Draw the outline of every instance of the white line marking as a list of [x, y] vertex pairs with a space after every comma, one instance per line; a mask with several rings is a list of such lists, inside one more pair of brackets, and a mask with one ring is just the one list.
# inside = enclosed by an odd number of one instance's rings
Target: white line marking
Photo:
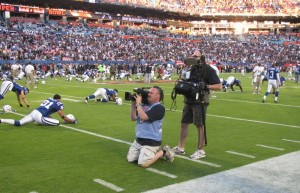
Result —
[[[50, 95], [54, 95], [54, 93], [41, 92], [35, 91], [30, 91], [30, 92], [43, 94]], [[83, 97], [72, 96], [68, 95], [62, 95], [61, 93], [61, 96], [66, 96], [67, 97], [74, 98], [83, 99]]]
[[228, 153], [241, 156], [252, 158], [255, 158], [255, 156], [250, 155], [236, 152], [232, 151], [225, 151]]
[[[79, 129], [69, 126], [60, 124], [59, 126], [62, 127], [79, 132], [91, 135], [102, 138], [117, 142], [126, 144], [130, 145], [133, 143], [129, 142], [114, 138], [102, 135], [87, 131]], [[176, 156], [181, 158], [184, 159], [195, 162], [211, 166], [216, 167], [222, 167], [219, 165], [215, 164], [198, 160], [193, 160], [183, 156], [175, 155]], [[24, 115], [19, 113], [13, 112], [11, 113], [22, 116], [26, 116]]]
[[[300, 126], [290, 125], [277, 123], [271, 122], [259, 121], [247, 119], [239, 118], [230, 117], [217, 115], [207, 114], [207, 116], [217, 117], [220, 118], [229, 119], [241, 121], [252, 122], [256, 123], [265, 124], [280, 126], [289, 127], [296, 128], [300, 128]], [[173, 110], [172, 113], [173, 111], [176, 112], [174, 111], [179, 112], [183, 112], [179, 110]]]
[[277, 123], [269, 122], [259, 121], [246, 119], [238, 118], [224, 116], [214, 115], [208, 114], [206, 115], [216, 117], [229, 119], [242, 121], [253, 122], [257, 123], [266, 124], [280, 126], [289, 127], [296, 128], [300, 128], [300, 126], [290, 125]]
[[281, 148], [280, 148], [269, 146], [258, 144], [255, 145], [257, 146], [266, 148], [273, 149], [282, 151], [285, 149]]
[[108, 188], [109, 188], [117, 192], [120, 192], [124, 190], [124, 189], [119, 187], [115, 185], [100, 179], [94, 179], [93, 181], [107, 187]]
[[300, 141], [296, 140], [284, 139], [282, 139], [282, 140], [290, 142], [300, 143]]
[[165, 176], [172, 178], [176, 178], [178, 177], [174, 175], [166, 172], [162, 171], [152, 168], [147, 168], [146, 170], [159, 174]]
[[276, 104], [272, 103], [261, 103], [261, 101], [259, 102], [246, 101], [240, 100], [222, 99], [217, 98], [214, 100], [218, 100], [227, 101], [234, 102], [249, 103], [255, 104], [268, 105], [280, 106], [291, 107], [296, 108], [300, 108], [300, 106], [292, 105], [288, 105], [277, 103]]
[[[262, 124], [266, 124], [280, 126], [296, 128], [300, 128], [300, 126], [290, 125], [278, 123], [269, 122], [261, 121], [252, 120], [239, 118], [229, 117], [225, 116], [215, 115], [207, 114], [207, 116], [217, 117], [220, 118], [236, 120], [243, 121], [258, 123]], [[79, 97], [66, 95], [61, 95], [64, 96], [75, 98], [82, 98], [83, 100], [83, 97]], [[32, 92], [47, 94], [51, 94], [51, 95], [54, 93], [49, 93], [33, 91]], [[294, 106], [286, 105], [284, 106], [295, 107], [300, 107], [300, 106]], [[177, 110], [173, 110], [177, 112], [181, 112], [183, 111]], [[234, 100], [227, 100], [230, 101], [236, 101]], [[258, 103], [256, 102], [250, 102], [253, 103]], [[223, 100], [225, 99], [221, 99], [219, 100]], [[241, 102], [243, 101], [238, 101]], [[245, 100], [244, 102], [246, 102]]]
[[110, 137], [102, 135], [87, 131], [83, 130], [68, 126], [64, 125], [59, 125], [59, 126], [70, 129], [76, 131], [87, 134], [102, 138], [117, 142], [123, 143], [126, 144], [131, 145], [132, 143], [125, 141]]
[[177, 157], [187, 160], [198, 163], [211, 166], [214, 167], [223, 167], [220, 165], [216, 164], [200, 160], [195, 160], [191, 159], [188, 157], [180, 155], [175, 155], [175, 157]]
[[81, 102], [81, 100], [77, 100], [68, 98], [63, 98], [63, 100], [75, 102]]

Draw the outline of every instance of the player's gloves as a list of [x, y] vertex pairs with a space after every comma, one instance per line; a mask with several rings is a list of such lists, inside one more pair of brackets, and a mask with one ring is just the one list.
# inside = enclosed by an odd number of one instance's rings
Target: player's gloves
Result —
[[78, 122], [76, 118], [73, 122], [73, 124], [77, 124]]
[[20, 107], [24, 107], [23, 106], [20, 102]]

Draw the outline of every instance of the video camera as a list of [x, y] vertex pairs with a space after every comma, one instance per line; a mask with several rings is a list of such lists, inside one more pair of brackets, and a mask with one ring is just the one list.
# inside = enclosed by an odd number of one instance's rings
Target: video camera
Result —
[[201, 55], [203, 56], [200, 56], [200, 58], [198, 57], [194, 57], [196, 56], [184, 58], [184, 61], [183, 61], [185, 65], [191, 66], [194, 65], [200, 65], [204, 63], [205, 63], [205, 56]]
[[148, 104], [147, 97], [148, 99], [149, 90], [150, 88], [143, 87], [141, 88], [135, 88], [132, 90], [136, 93], [131, 94], [130, 92], [125, 92], [125, 100], [128, 101], [134, 101], [136, 100], [135, 96], [136, 98], [136, 95], [141, 95], [142, 97], [142, 103], [144, 104]]

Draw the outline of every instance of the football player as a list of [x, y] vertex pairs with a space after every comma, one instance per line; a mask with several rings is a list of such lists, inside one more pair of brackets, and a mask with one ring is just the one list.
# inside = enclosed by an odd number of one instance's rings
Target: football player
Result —
[[88, 69], [83, 73], [82, 78], [79, 78], [78, 76], [77, 80], [83, 82], [87, 82], [90, 78], [91, 76], [91, 79], [94, 75], [92, 70]]
[[114, 102], [116, 101], [117, 93], [118, 95], [118, 90], [116, 89], [100, 88], [98, 88], [95, 93], [84, 98], [84, 102], [87, 103], [88, 103], [88, 100], [91, 99], [98, 98], [95, 100], [99, 101], [104, 102], [112, 101]]
[[29, 89], [24, 87], [20, 85], [15, 82], [9, 81], [4, 81], [1, 86], [0, 91], [0, 100], [4, 98], [5, 94], [9, 91], [12, 91], [16, 93], [18, 102], [20, 106], [20, 107], [24, 107], [23, 106], [21, 99], [22, 99], [25, 104], [28, 108], [30, 107], [27, 100], [26, 95], [28, 92], [29, 94]]
[[56, 112], [59, 114], [59, 115], [65, 122], [70, 123], [77, 123], [77, 120], [72, 120], [66, 116], [65, 116], [63, 111], [64, 107], [63, 103], [61, 103], [61, 96], [57, 94], [55, 94], [53, 98], [49, 98], [44, 101], [40, 106], [31, 112], [31, 113], [20, 120], [19, 121], [11, 119], [0, 119], [0, 123], [5, 123], [17, 126], [21, 126], [28, 123], [33, 122], [44, 125], [56, 126], [60, 124], [59, 120], [50, 117], [50, 115]]
[[225, 84], [223, 88], [223, 91], [226, 92], [227, 92], [228, 87], [230, 87], [232, 91], [235, 91], [233, 87], [234, 85], [239, 87], [241, 91], [242, 92], [243, 92], [242, 85], [241, 86], [241, 81], [237, 79], [233, 76], [231, 76], [227, 78], [226, 83], [225, 83], [223, 79], [222, 85]]
[[264, 102], [265, 104], [266, 98], [270, 93], [272, 89], [273, 87], [275, 91], [275, 97], [274, 102], [276, 103], [278, 102], [279, 88], [280, 84], [281, 86], [281, 82], [278, 69], [276, 68], [277, 64], [273, 64], [271, 68], [269, 68], [268, 73], [268, 88], [262, 100], [263, 104]]

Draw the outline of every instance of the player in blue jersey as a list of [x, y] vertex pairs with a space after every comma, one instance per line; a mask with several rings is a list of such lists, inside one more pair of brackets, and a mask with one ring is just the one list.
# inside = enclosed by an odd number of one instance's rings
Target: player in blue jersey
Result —
[[93, 94], [88, 96], [84, 98], [84, 102], [87, 103], [88, 103], [89, 98], [90, 99], [95, 99], [95, 97], [97, 101], [106, 102], [111, 101], [115, 102], [117, 98], [116, 99], [118, 92], [118, 90], [116, 89], [100, 88], [98, 88]]
[[87, 70], [83, 73], [82, 78], [78, 77], [77, 80], [82, 82], [86, 82], [91, 78], [95, 75], [94, 74], [92, 70], [89, 69]]
[[239, 87], [241, 91], [242, 92], [243, 92], [242, 85], [241, 86], [241, 81], [232, 76], [228, 77], [225, 83], [223, 79], [223, 82], [221, 82], [223, 86], [223, 91], [226, 92], [227, 92], [228, 87], [230, 87], [232, 91], [235, 91], [233, 87], [234, 85]]
[[270, 93], [272, 89], [273, 87], [275, 91], [275, 97], [274, 102], [276, 103], [278, 102], [279, 88], [279, 87], [281, 83], [278, 69], [277, 68], [277, 64], [273, 64], [271, 68], [268, 69], [268, 88], [262, 100], [263, 104], [266, 100], [266, 98]]
[[17, 126], [21, 126], [28, 123], [33, 122], [44, 125], [56, 126], [60, 124], [59, 120], [50, 117], [50, 115], [56, 112], [57, 112], [64, 121], [68, 123], [77, 123], [77, 120], [72, 120], [65, 116], [63, 111], [64, 107], [63, 103], [61, 103], [61, 96], [57, 94], [55, 94], [53, 98], [49, 98], [44, 101], [40, 106], [31, 112], [31, 113], [20, 120], [19, 121], [11, 119], [0, 119], [0, 123], [4, 123], [11, 124]]
[[30, 107], [27, 100], [26, 95], [28, 92], [29, 94], [29, 89], [24, 87], [20, 85], [15, 82], [10, 81], [6, 80], [7, 81], [3, 81], [3, 82], [0, 89], [0, 100], [2, 100], [7, 92], [10, 91], [12, 91], [16, 93], [18, 102], [21, 107], [23, 107], [23, 105], [21, 99], [22, 99], [25, 104], [28, 108]]

